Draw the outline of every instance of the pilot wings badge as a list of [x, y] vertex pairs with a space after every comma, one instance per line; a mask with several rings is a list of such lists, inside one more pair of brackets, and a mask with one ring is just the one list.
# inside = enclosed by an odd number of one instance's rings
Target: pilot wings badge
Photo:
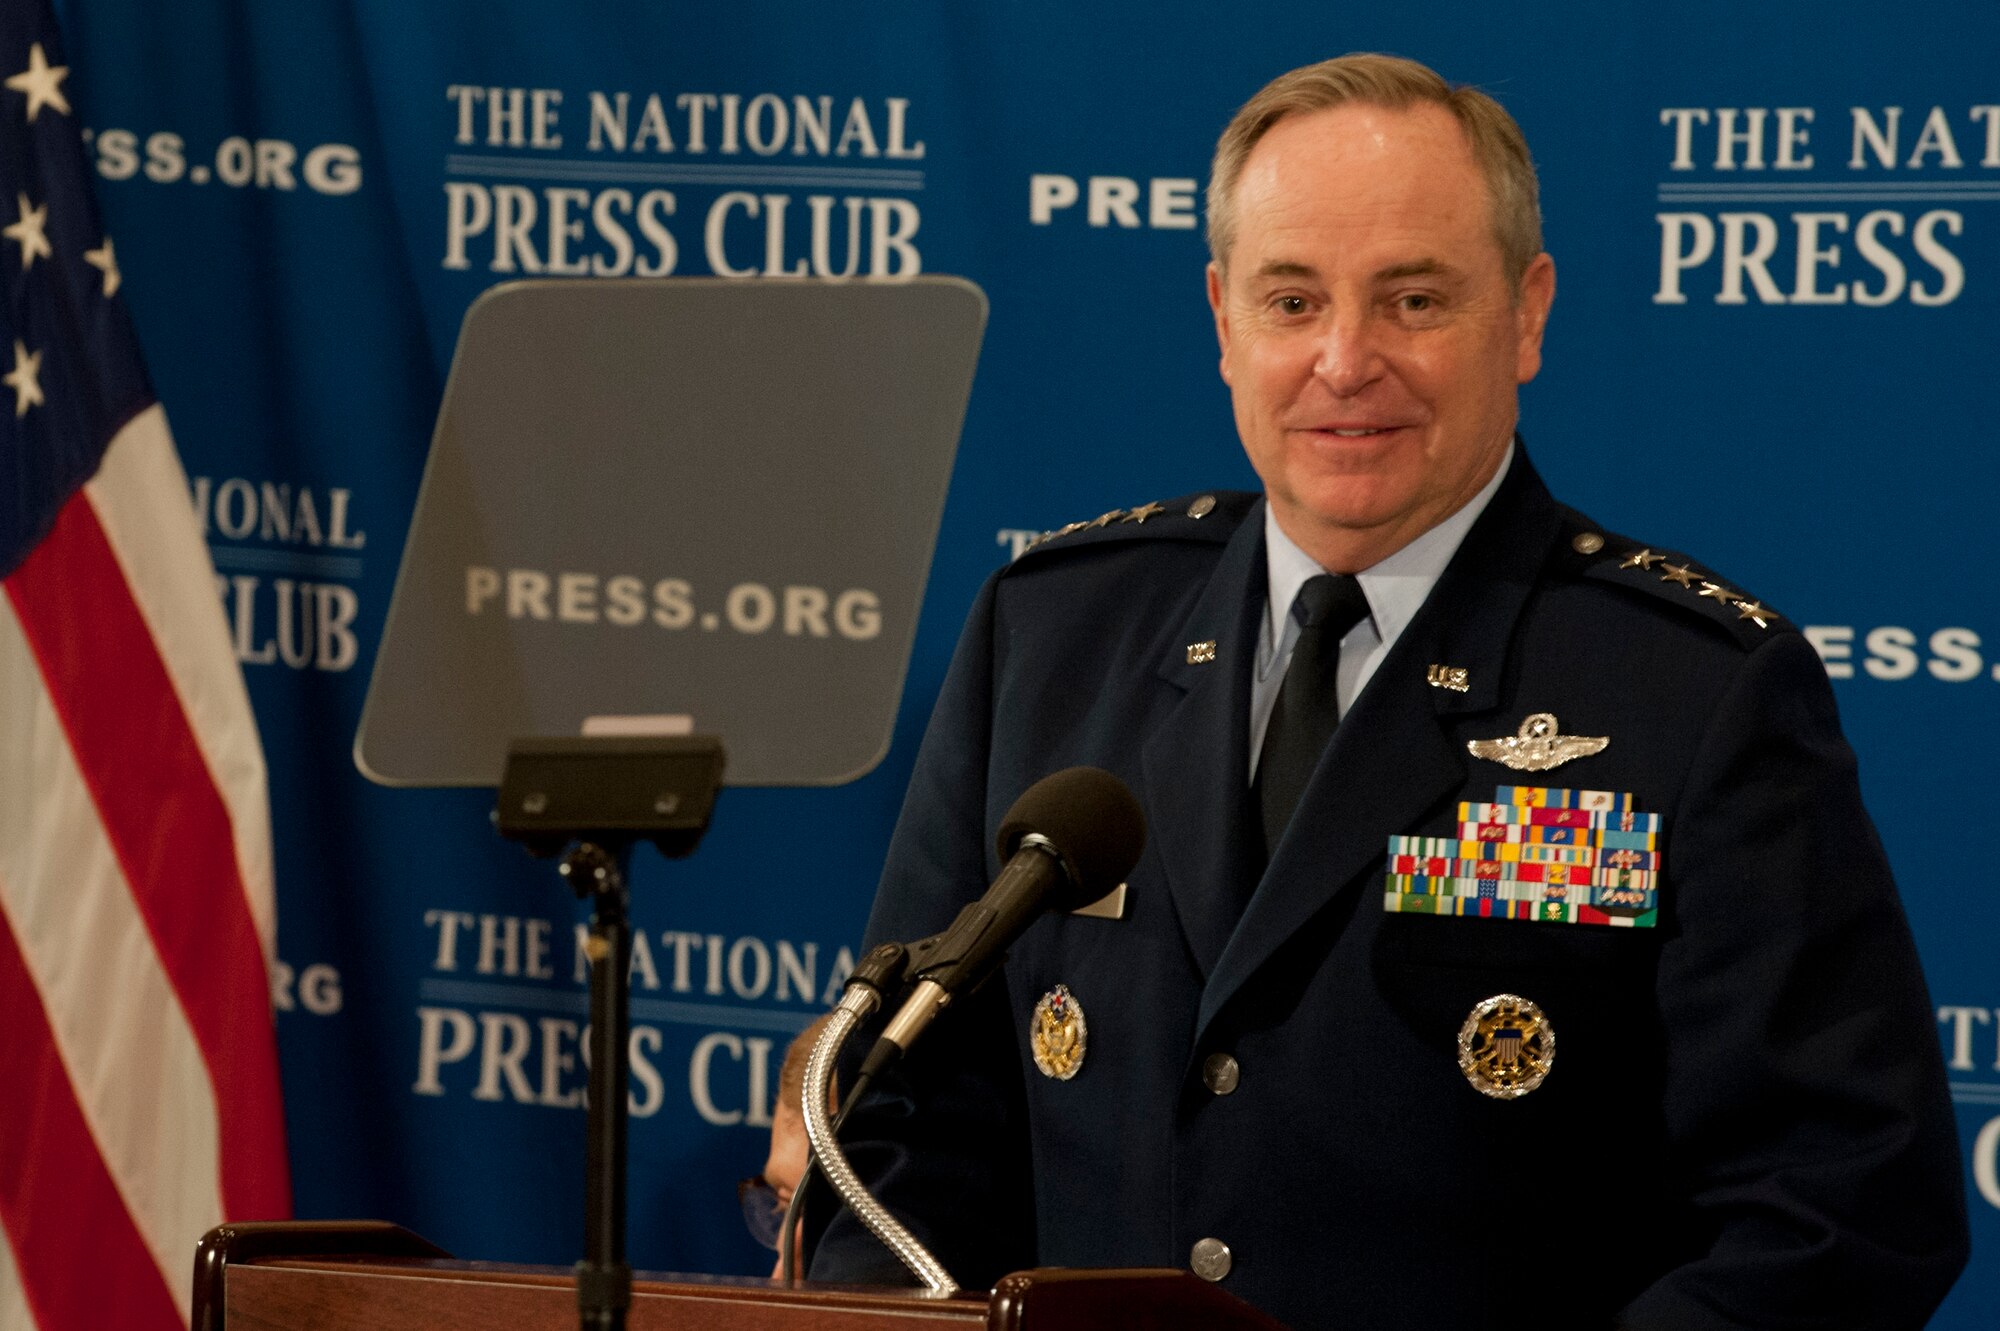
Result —
[[1474, 757], [1498, 762], [1512, 770], [1537, 772], [1551, 770], [1572, 760], [1597, 754], [1608, 746], [1610, 737], [1592, 737], [1560, 734], [1557, 717], [1548, 713], [1537, 713], [1528, 716], [1521, 724], [1515, 736], [1488, 740], [1469, 740], [1466, 747]]

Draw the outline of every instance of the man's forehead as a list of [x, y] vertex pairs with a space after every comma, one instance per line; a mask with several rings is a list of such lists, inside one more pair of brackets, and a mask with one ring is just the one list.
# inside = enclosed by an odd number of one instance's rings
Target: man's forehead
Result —
[[1364, 269], [1380, 281], [1413, 275], [1464, 273], [1471, 254], [1459, 251], [1492, 242], [1489, 188], [1462, 127], [1448, 109], [1430, 103], [1398, 109], [1368, 103], [1347, 103], [1280, 119], [1254, 147], [1232, 194], [1237, 221], [1232, 247], [1245, 272], [1276, 277], [1313, 275], [1314, 266], [1330, 261], [1326, 243], [1339, 239], [1345, 270]]
[[[1376, 282], [1388, 282], [1412, 277], [1435, 276], [1452, 279], [1463, 275], [1462, 267], [1440, 258], [1426, 256], [1381, 265], [1369, 275]], [[1273, 258], [1256, 265], [1253, 275], [1262, 278], [1285, 279], [1291, 278], [1312, 279], [1322, 276], [1320, 268], [1313, 263], [1291, 259]]]
[[1321, 108], [1291, 112], [1272, 123], [1251, 149], [1246, 160], [1246, 170], [1279, 155], [1290, 156], [1306, 153], [1393, 162], [1418, 150], [1458, 157], [1470, 164], [1473, 159], [1470, 139], [1456, 115], [1440, 103], [1420, 102], [1401, 107], [1356, 100]]
[[1316, 216], [1327, 211], [1365, 215], [1382, 207], [1417, 211], [1407, 219], [1415, 224], [1457, 210], [1463, 202], [1484, 211], [1485, 179], [1460, 128], [1446, 112], [1443, 124], [1416, 122], [1382, 123], [1374, 114], [1407, 115], [1373, 108], [1353, 108], [1359, 115], [1340, 123], [1320, 123], [1350, 108], [1335, 108], [1280, 122], [1255, 146], [1233, 192], [1236, 208], [1284, 225], [1294, 211]]

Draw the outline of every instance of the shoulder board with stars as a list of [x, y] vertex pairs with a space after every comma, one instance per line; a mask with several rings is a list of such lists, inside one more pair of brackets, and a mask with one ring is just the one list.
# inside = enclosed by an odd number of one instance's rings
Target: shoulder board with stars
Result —
[[1023, 559], [1053, 550], [1111, 541], [1157, 538], [1226, 541], [1259, 497], [1254, 493], [1217, 490], [1143, 504], [1131, 509], [1115, 509], [1089, 520], [1072, 522], [1058, 529], [1042, 533], [1021, 553]]
[[1569, 513], [1562, 537], [1565, 549], [1581, 560], [1583, 576], [1642, 591], [1720, 624], [1747, 647], [1775, 634], [1795, 630], [1791, 622], [1745, 589], [1682, 554], [1607, 532], [1579, 514]]

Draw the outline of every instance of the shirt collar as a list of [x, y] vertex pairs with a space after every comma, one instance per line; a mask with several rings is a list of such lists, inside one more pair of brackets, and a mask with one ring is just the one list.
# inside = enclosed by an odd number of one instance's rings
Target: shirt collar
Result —
[[[1420, 608], [1464, 538], [1497, 491], [1512, 464], [1516, 449], [1511, 440], [1493, 476], [1472, 499], [1451, 515], [1375, 565], [1356, 574], [1367, 602], [1378, 641], [1385, 645], [1394, 641]], [[1326, 571], [1282, 532], [1267, 501], [1264, 511], [1268, 582], [1267, 623], [1270, 643], [1277, 644], [1284, 639], [1286, 615], [1306, 579]]]

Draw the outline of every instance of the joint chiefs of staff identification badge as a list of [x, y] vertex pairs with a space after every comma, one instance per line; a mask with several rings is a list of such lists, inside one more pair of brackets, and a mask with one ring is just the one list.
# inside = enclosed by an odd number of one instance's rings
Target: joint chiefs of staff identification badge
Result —
[[1066, 1081], [1075, 1076], [1082, 1064], [1087, 1049], [1087, 1026], [1081, 1006], [1064, 984], [1058, 984], [1038, 1001], [1031, 1016], [1030, 1031], [1031, 1052], [1036, 1067], [1047, 1077]]
[[1502, 993], [1477, 1004], [1458, 1033], [1458, 1062], [1469, 1083], [1482, 1094], [1497, 1099], [1516, 1099], [1540, 1087], [1552, 1066], [1555, 1053], [1555, 1034], [1543, 1011], [1534, 1003], [1517, 995]]

